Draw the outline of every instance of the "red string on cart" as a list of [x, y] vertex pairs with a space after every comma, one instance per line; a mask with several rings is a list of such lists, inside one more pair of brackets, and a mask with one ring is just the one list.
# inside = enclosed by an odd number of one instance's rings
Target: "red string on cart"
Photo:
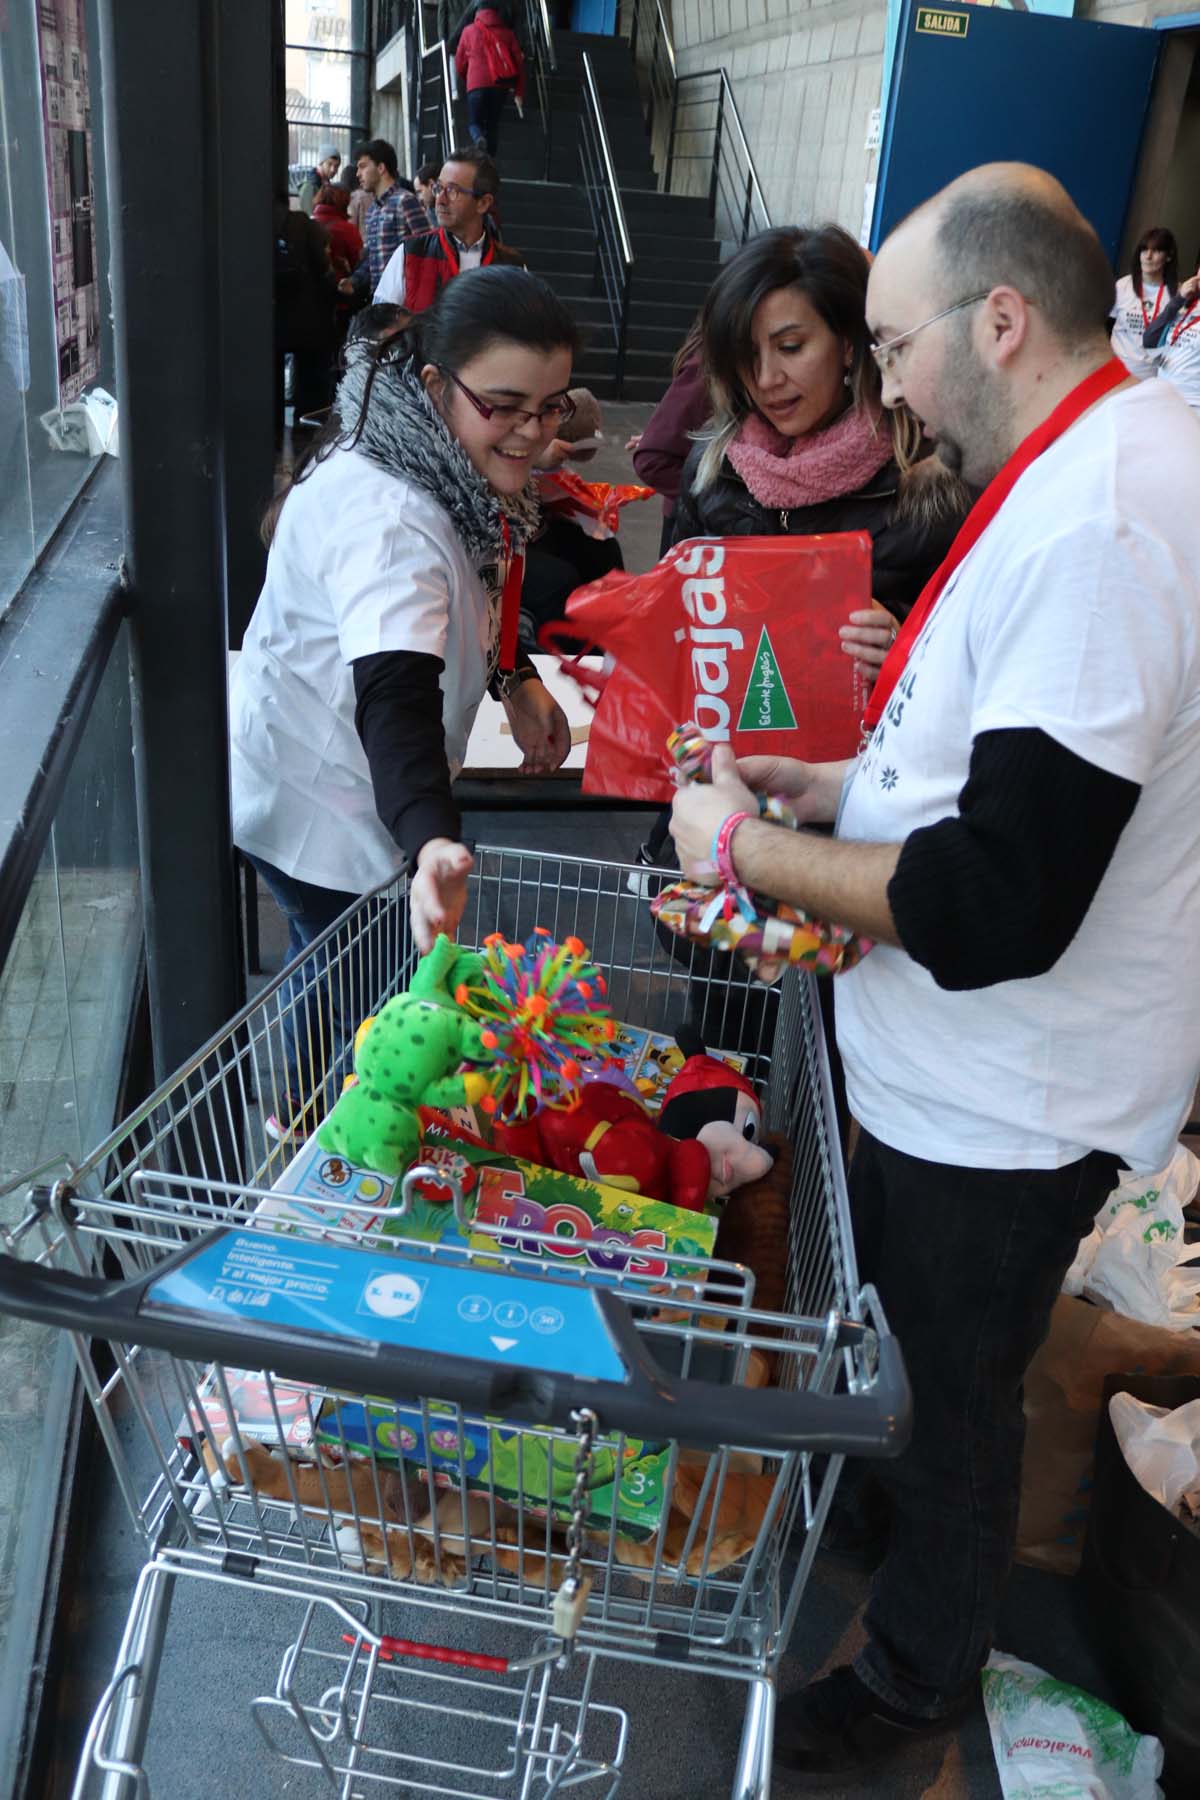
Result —
[[502, 517], [501, 525], [503, 554], [506, 565], [502, 592], [499, 667], [505, 673], [512, 672], [515, 667], [518, 639], [520, 605], [525, 561], [523, 553], [513, 553], [511, 549], [511, 533], [508, 520]]
[[952, 543], [949, 552], [927, 584], [898, 633], [877, 678], [863, 717], [865, 736], [874, 730], [906, 665], [910, 653], [952, 575], [991, 524], [1021, 476], [1041, 454], [1062, 436], [1091, 406], [1129, 378], [1126, 366], [1113, 356], [1070, 391], [1041, 424], [1028, 434], [986, 487], [969, 512]]
[[[392, 1660], [397, 1655], [497, 1673], [506, 1673], [510, 1665], [506, 1658], [462, 1651], [421, 1642], [384, 1635], [379, 1639], [378, 1654], [382, 1660]], [[371, 1642], [344, 1632], [341, 1640], [350, 1645]]]

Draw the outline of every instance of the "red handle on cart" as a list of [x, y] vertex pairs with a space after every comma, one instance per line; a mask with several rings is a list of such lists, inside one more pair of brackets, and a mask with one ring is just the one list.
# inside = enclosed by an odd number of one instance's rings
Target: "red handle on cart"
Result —
[[[379, 1638], [378, 1653], [386, 1661], [398, 1656], [409, 1657], [496, 1673], [508, 1673], [510, 1666], [508, 1659], [501, 1657], [469, 1652], [391, 1636], [385, 1634]], [[351, 1646], [370, 1641], [343, 1633], [343, 1642]]]

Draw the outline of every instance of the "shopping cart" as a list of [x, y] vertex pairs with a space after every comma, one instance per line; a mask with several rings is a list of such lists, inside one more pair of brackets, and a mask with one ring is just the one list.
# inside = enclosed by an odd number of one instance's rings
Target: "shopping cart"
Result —
[[[777, 997], [744, 980], [736, 967], [667, 953], [623, 866], [501, 849], [479, 850], [460, 941], [525, 937], [537, 926], [583, 939], [606, 972], [615, 1017], [660, 1032], [702, 1016], [711, 1049], [737, 1050], [765, 1095], [765, 1123], [795, 1146], [785, 1310], [757, 1308], [751, 1270], [685, 1251], [609, 1261], [602, 1285], [565, 1266], [545, 1275], [536, 1230], [476, 1247], [404, 1235], [413, 1174], [385, 1213], [366, 1202], [330, 1208], [303, 1226], [279, 1220], [271, 1188], [295, 1148], [269, 1137], [262, 1121], [280, 1112], [283, 1024], [301, 1031], [309, 1067], [322, 1070], [345, 1023], [377, 1011], [412, 969], [404, 882], [358, 904], [78, 1168], [37, 1190], [0, 1256], [0, 1309], [71, 1330], [84, 1382], [146, 1556], [115, 1671], [89, 1733], [76, 1791], [122, 1800], [149, 1792], [142, 1763], [173, 1592], [192, 1582], [296, 1607], [297, 1628], [272, 1691], [252, 1700], [264, 1736], [283, 1760], [319, 1770], [341, 1795], [426, 1791], [487, 1799], [617, 1790], [629, 1732], [625, 1713], [598, 1696], [617, 1661], [724, 1676], [747, 1686], [745, 1722], [733, 1790], [742, 1799], [768, 1794], [776, 1670], [793, 1628], [844, 1455], [895, 1455], [907, 1439], [909, 1397], [901, 1360], [873, 1292], [858, 1285], [814, 983], [792, 971]], [[393, 1323], [348, 1332], [317, 1305], [285, 1332], [222, 1308], [190, 1308], [177, 1281], [232, 1246], [250, 1270], [317, 1257], [412, 1284], [472, 1291], [450, 1351], [434, 1355]], [[505, 1336], [467, 1330], [470, 1313], [517, 1317], [515, 1294], [575, 1323], [566, 1360]], [[633, 1542], [619, 1497], [641, 1478], [647, 1445], [663, 1488], [658, 1523]], [[268, 1454], [246, 1424], [245, 1383], [252, 1379], [271, 1441], [308, 1447], [307, 1461]], [[771, 1358], [772, 1386], [746, 1386], [754, 1353]]]

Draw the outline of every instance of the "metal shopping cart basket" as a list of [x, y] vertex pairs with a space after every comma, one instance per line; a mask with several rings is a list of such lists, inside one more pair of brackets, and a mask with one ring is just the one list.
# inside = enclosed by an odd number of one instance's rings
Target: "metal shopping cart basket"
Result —
[[[172, 1594], [194, 1582], [296, 1605], [298, 1625], [273, 1689], [252, 1700], [257, 1723], [280, 1758], [322, 1771], [334, 1793], [423, 1792], [485, 1798], [617, 1790], [629, 1732], [625, 1712], [598, 1697], [616, 1662], [722, 1675], [747, 1687], [735, 1796], [768, 1793], [776, 1669], [793, 1627], [844, 1455], [894, 1455], [906, 1440], [909, 1398], [901, 1360], [873, 1294], [858, 1285], [814, 983], [792, 971], [776, 995], [743, 980], [735, 965], [669, 956], [624, 866], [487, 848], [478, 854], [460, 940], [578, 935], [606, 970], [616, 1018], [657, 1031], [701, 1017], [711, 1049], [737, 1050], [765, 1096], [765, 1122], [794, 1145], [785, 1309], [761, 1311], [749, 1269], [691, 1252], [607, 1256], [602, 1283], [565, 1264], [546, 1274], [541, 1230], [432, 1242], [409, 1224], [414, 1175], [395, 1196], [281, 1216], [273, 1186], [295, 1147], [269, 1136], [263, 1120], [282, 1112], [283, 1026], [301, 1034], [312, 1090], [291, 1100], [301, 1128], [325, 1103], [340, 1035], [406, 984], [412, 961], [403, 881], [364, 899], [75, 1170], [35, 1191], [0, 1260], [0, 1309], [71, 1330], [84, 1382], [147, 1557], [113, 1677], [90, 1731], [76, 1791], [122, 1800], [150, 1791], [141, 1765]], [[654, 1481], [659, 1509], [635, 1537], [621, 1498]], [[772, 1385], [747, 1386], [754, 1352], [771, 1359]], [[291, 1286], [286, 1326], [262, 1294]], [[464, 1225], [462, 1193], [449, 1183], [456, 1219]]]

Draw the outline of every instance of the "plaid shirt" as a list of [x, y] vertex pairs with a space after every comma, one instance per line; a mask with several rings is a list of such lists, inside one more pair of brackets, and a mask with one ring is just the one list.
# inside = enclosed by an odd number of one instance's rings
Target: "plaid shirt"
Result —
[[377, 198], [373, 201], [367, 218], [365, 251], [353, 275], [354, 287], [361, 292], [372, 295], [391, 257], [404, 238], [429, 231], [428, 217], [420, 200], [397, 182], [391, 186], [381, 200]]

